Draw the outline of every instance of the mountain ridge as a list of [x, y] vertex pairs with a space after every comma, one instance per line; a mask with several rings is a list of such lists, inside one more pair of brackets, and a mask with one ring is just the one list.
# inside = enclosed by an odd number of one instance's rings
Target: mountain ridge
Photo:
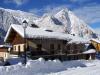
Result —
[[5, 36], [7, 31], [11, 24], [22, 24], [22, 20], [24, 19], [28, 19], [29, 20], [29, 24], [30, 24], [34, 23], [40, 27], [48, 29], [59, 32], [63, 32], [69, 34], [76, 34], [74, 35], [82, 37], [87, 38], [91, 38], [95, 35], [96, 37], [96, 35], [95, 31], [84, 22], [81, 20], [70, 11], [67, 9], [63, 9], [56, 13], [57, 14], [50, 15], [45, 13], [43, 16], [39, 17], [37, 15], [30, 13], [18, 10], [14, 10], [10, 9], [0, 8], [0, 32], [1, 30], [0, 37], [0, 43], [3, 43], [3, 40]]

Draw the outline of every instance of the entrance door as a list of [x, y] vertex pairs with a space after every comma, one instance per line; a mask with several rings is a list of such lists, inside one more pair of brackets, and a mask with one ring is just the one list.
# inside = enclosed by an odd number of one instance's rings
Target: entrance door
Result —
[[54, 44], [50, 44], [50, 53], [53, 54], [54, 54]]
[[42, 50], [42, 45], [41, 44], [37, 44], [37, 51], [38, 53], [37, 54], [41, 55], [42, 53], [41, 54]]

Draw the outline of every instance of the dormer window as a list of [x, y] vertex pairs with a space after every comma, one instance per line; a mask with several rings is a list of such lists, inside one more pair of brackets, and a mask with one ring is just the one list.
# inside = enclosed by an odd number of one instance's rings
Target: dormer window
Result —
[[74, 34], [70, 34], [74, 36], [76, 35]]
[[53, 32], [53, 30], [52, 30], [46, 30], [44, 31]]
[[68, 41], [67, 40], [63, 40], [63, 44], [66, 44]]
[[40, 28], [35, 24], [31, 24], [31, 27], [36, 28]]

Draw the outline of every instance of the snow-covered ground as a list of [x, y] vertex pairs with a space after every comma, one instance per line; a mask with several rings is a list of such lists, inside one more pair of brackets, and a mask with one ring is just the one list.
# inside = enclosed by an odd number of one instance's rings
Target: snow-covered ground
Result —
[[100, 75], [100, 60], [87, 60], [89, 61], [85, 60], [76, 60], [70, 61], [60, 62], [59, 60], [55, 60], [51, 61], [52, 60], [45, 61], [44, 59], [40, 58], [37, 60], [28, 60], [27, 64], [25, 65], [27, 66], [25, 66], [20, 63], [16, 64], [17, 65], [5, 66], [0, 66], [0, 75]]

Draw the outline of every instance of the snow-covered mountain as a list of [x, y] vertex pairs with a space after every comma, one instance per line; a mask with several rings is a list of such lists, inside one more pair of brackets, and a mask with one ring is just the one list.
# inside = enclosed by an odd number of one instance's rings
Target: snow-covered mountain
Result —
[[0, 43], [4, 42], [3, 41], [3, 37], [4, 38], [7, 31], [11, 24], [21, 24], [23, 19], [27, 19], [25, 18], [29, 19], [30, 22], [34, 22], [32, 21], [38, 19], [36, 18], [38, 17], [33, 14], [25, 12], [18, 10], [14, 10], [8, 9], [0, 8]]
[[[0, 8], [0, 23], [1, 23], [0, 26], [2, 26], [6, 32], [10, 25], [10, 24], [14, 23], [14, 24], [21, 24], [23, 19], [28, 19], [31, 23], [32, 21], [37, 19], [37, 16], [33, 14], [25, 12], [19, 10], [4, 9], [4, 8]], [[1, 25], [2, 23], [3, 25]], [[1, 27], [0, 28], [1, 28]]]
[[77, 36], [84, 37], [85, 38], [89, 38], [96, 37], [95, 31], [90, 27], [83, 21], [81, 20], [76, 16], [74, 16], [76, 15], [67, 9], [62, 9], [62, 10], [56, 13], [57, 14], [49, 15], [47, 14], [43, 16], [39, 19], [38, 19], [36, 23], [38, 23], [36, 24], [42, 27], [44, 27], [51, 30], [56, 31], [63, 32], [76, 35]]
[[41, 17], [40, 18], [37, 16], [31, 13], [24, 12], [19, 10], [15, 10], [0, 8], [0, 42], [3, 42], [3, 38], [4, 38], [6, 33], [8, 29], [11, 24], [22, 24], [22, 20], [24, 19], [28, 19], [30, 24], [33, 23], [37, 24], [38, 26], [43, 28], [45, 29], [49, 29], [54, 31], [63, 32], [67, 33], [72, 34], [83, 37], [88, 38], [95, 36], [95, 33], [92, 28], [91, 28], [85, 23], [76, 16], [70, 11], [67, 9], [63, 9], [55, 14], [51, 15], [49, 14], [45, 14]]

